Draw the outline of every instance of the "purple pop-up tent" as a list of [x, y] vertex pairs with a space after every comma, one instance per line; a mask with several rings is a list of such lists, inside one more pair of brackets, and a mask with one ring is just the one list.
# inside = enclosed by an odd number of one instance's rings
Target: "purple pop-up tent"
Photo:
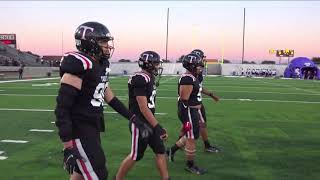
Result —
[[313, 72], [316, 79], [320, 80], [320, 71], [316, 64], [311, 60], [309, 58], [303, 57], [298, 57], [293, 59], [285, 70], [284, 73], [284, 77], [291, 78], [299, 78], [303, 79], [304, 78], [306, 73], [311, 72]]

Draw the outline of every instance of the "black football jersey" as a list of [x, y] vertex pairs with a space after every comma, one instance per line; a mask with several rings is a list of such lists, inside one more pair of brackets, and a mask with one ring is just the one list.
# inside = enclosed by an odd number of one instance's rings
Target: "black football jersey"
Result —
[[93, 128], [99, 131], [104, 131], [105, 128], [104, 123], [103, 115], [104, 95], [105, 90], [108, 88], [109, 78], [109, 74], [110, 70], [108, 60], [101, 63], [82, 53], [78, 52], [69, 52], [64, 55], [61, 61], [60, 68], [60, 76], [62, 77], [64, 73], [69, 73], [77, 76], [82, 79], [82, 86], [79, 95], [75, 100], [71, 113], [71, 118], [73, 122], [73, 126], [74, 130], [79, 130], [79, 132], [83, 132], [88, 125]]
[[155, 111], [156, 90], [156, 88], [153, 75], [152, 77], [151, 77], [145, 73], [141, 72], [137, 72], [129, 78], [128, 84], [129, 96], [129, 108], [130, 112], [135, 114], [140, 118], [145, 121], [147, 121], [144, 117], [140, 110], [138, 103], [136, 99], [136, 96], [146, 96], [146, 97], [148, 101], [148, 107], [154, 115]]
[[195, 106], [201, 104], [202, 99], [201, 96], [201, 92], [202, 90], [200, 84], [199, 79], [195, 77], [191, 74], [182, 74], [179, 80], [178, 86], [178, 90], [179, 100], [180, 98], [180, 94], [179, 90], [181, 85], [192, 85], [193, 87], [193, 89], [189, 98], [188, 103], [191, 106]]

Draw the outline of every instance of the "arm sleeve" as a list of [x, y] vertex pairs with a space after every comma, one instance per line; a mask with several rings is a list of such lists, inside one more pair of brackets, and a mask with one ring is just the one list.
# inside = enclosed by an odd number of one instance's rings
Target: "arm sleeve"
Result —
[[79, 90], [72, 86], [67, 84], [62, 83], [57, 97], [56, 99], [57, 103], [55, 111], [56, 119], [56, 123], [55, 123], [58, 128], [58, 133], [60, 137], [60, 139], [64, 142], [66, 142], [72, 139], [72, 127], [71, 110], [75, 100], [79, 93]]
[[116, 111], [124, 117], [128, 119], [128, 121], [131, 117], [132, 116], [129, 111], [123, 103], [116, 97], [114, 97], [108, 104]]
[[131, 82], [134, 88], [134, 96], [146, 96], [146, 88], [147, 84], [146, 80], [143, 76], [139, 75], [135, 75], [137, 76], [134, 76]]

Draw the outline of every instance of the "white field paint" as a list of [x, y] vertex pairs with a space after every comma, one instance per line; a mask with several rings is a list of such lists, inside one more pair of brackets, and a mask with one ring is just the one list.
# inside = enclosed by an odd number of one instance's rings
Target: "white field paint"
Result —
[[[0, 156], [0, 160], [4, 160], [8, 158], [9, 157], [4, 156]], [[4, 153], [4, 151], [0, 151], [0, 155]]]
[[239, 101], [253, 101], [250, 99], [239, 99]]
[[[34, 112], [52, 112], [55, 110], [47, 109], [28, 109], [12, 108], [0, 108], [0, 111], [19, 111]], [[107, 111], [103, 113], [107, 114], [117, 114], [117, 112], [111, 111]], [[154, 114], [161, 115], [165, 115], [168, 113], [156, 113]]]
[[[241, 93], [258, 94], [271, 94], [294, 95], [298, 95], [315, 96], [320, 96], [320, 93], [305, 93], [295, 92], [291, 92], [285, 93], [287, 92], [264, 91], [258, 92], [260, 91], [220, 91], [218, 92], [231, 93]], [[48, 94], [44, 95], [38, 94], [9, 94], [5, 93], [7, 94], [0, 94], [0, 96], [22, 96], [39, 97], [43, 97], [41, 96], [48, 97], [55, 97], [58, 95]], [[163, 91], [176, 92], [176, 90], [160, 89], [159, 90], [159, 91]], [[127, 98], [127, 96], [117, 96], [118, 98], [122, 100], [126, 100]], [[115, 91], [127, 91], [127, 89], [112, 89]], [[47, 88], [41, 88], [42, 90], [45, 89], [49, 89]], [[25, 88], [23, 89], [27, 89], [29, 88]], [[5, 91], [4, 89], [3, 91]]]
[[28, 131], [33, 132], [54, 132], [54, 130], [38, 129], [31, 129]]
[[4, 156], [0, 156], [0, 160], [4, 160], [8, 158], [9, 157]]
[[47, 86], [57, 85], [60, 83], [45, 83], [43, 84], [33, 84], [31, 85], [37, 87], [40, 86], [40, 87]]
[[5, 143], [28, 143], [28, 141], [22, 140], [1, 140], [0, 142]]
[[4, 81], [0, 81], [0, 84], [3, 83], [19, 82], [25, 82], [34, 81], [49, 80], [60, 79], [60, 77], [55, 77], [53, 78], [44, 78], [30, 79], [16, 80], [10, 80]]

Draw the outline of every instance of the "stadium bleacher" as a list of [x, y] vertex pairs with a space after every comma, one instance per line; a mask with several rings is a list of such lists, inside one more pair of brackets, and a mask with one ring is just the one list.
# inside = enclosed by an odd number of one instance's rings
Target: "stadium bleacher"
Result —
[[[0, 42], [0, 61], [1, 65], [12, 66], [18, 66], [21, 64], [23, 64], [27, 66], [32, 66], [36, 67], [43, 66], [40, 61], [40, 56], [38, 55], [33, 54], [30, 52], [25, 52], [21, 51], [9, 46], [4, 44]], [[3, 61], [3, 65], [2, 63]]]

